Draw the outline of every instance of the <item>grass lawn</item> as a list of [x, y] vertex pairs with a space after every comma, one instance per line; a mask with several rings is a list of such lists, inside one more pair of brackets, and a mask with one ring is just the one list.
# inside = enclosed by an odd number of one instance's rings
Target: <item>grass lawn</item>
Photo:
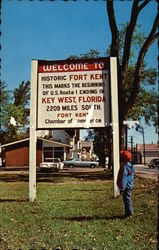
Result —
[[65, 178], [57, 182], [41, 182], [37, 183], [37, 201], [34, 203], [28, 203], [28, 182], [0, 182], [0, 250], [14, 249], [31, 250], [53, 249], [74, 250], [78, 249], [95, 250], [117, 249], [122, 250], [133, 249], [157, 249], [157, 194], [158, 192], [157, 183], [151, 180], [141, 179], [135, 179], [135, 187], [133, 193], [133, 200], [135, 213], [133, 217], [126, 219], [121, 219], [124, 212], [122, 197], [113, 198], [113, 181], [109, 180], [103, 180], [87, 181], [71, 178]]

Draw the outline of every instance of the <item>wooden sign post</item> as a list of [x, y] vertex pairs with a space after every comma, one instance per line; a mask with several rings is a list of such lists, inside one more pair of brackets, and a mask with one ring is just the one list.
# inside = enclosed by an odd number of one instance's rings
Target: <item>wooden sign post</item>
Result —
[[38, 62], [35, 60], [32, 61], [31, 70], [31, 93], [30, 112], [30, 136], [29, 155], [29, 200], [30, 202], [34, 202], [36, 198], [36, 146], [37, 142], [36, 129], [37, 109], [37, 74]]
[[115, 58], [110, 58], [110, 70], [111, 94], [111, 108], [112, 120], [113, 138], [113, 166], [114, 184], [114, 197], [117, 197], [119, 194], [119, 190], [116, 183], [117, 181], [117, 177], [120, 166], [120, 160], [119, 137], [119, 123], [118, 104], [118, 94], [117, 75], [117, 59]]

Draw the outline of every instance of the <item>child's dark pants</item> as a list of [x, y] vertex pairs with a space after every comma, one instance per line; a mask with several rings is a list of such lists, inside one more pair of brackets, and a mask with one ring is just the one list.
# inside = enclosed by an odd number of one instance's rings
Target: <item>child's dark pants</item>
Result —
[[132, 197], [132, 189], [127, 189], [127, 187], [124, 191], [123, 196], [123, 200], [125, 207], [125, 216], [129, 216], [133, 214], [133, 210]]

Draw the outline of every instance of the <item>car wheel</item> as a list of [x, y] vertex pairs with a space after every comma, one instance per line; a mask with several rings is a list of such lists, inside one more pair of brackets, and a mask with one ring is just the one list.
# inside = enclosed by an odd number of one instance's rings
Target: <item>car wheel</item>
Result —
[[71, 164], [71, 165], [68, 166], [71, 168], [73, 168], [75, 166]]

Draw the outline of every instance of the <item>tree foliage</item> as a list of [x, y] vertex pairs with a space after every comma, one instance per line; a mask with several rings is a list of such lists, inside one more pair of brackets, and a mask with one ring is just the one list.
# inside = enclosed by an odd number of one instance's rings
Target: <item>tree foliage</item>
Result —
[[100, 57], [100, 52], [99, 51], [94, 49], [89, 49], [91, 50], [83, 54], [78, 55], [80, 56], [76, 55], [71, 55], [67, 58], [70, 60], [81, 59], [94, 59]]
[[[142, 71], [141, 82], [139, 92], [137, 96], [136, 101], [126, 114], [125, 119], [140, 120], [144, 117], [147, 124], [150, 124], [150, 121], [152, 121], [154, 126], [157, 125], [157, 96], [156, 92], [153, 88], [156, 82], [157, 73], [154, 68], [147, 68], [145, 63], [142, 66]], [[110, 161], [109, 162], [109, 168], [112, 164], [111, 160], [112, 148], [112, 127], [107, 127], [106, 129], [98, 128], [88, 131], [88, 135], [86, 140], [94, 140], [94, 151], [98, 156], [100, 160], [101, 165], [105, 166], [105, 156], [109, 156]], [[122, 88], [122, 92], [124, 100], [124, 103], [126, 103], [130, 97], [133, 86], [134, 78], [135, 66], [133, 62], [135, 58], [135, 54], [134, 50], [136, 51], [141, 45], [141, 41], [143, 41], [145, 37], [145, 34], [140, 32], [138, 29], [140, 27], [136, 27], [135, 31], [135, 35], [133, 38], [132, 48], [130, 57], [131, 65], [129, 65], [126, 75], [126, 79], [125, 83]], [[91, 59], [95, 54], [97, 59], [101, 54], [96, 50], [91, 49], [88, 53], [82, 54], [79, 56], [70, 56], [69, 60], [70, 59], [78, 59], [80, 58]], [[121, 25], [121, 29], [119, 32], [120, 41], [122, 41], [126, 31], [126, 25]], [[120, 54], [122, 54], [122, 46], [123, 42], [121, 42], [120, 47]], [[108, 48], [105, 55], [109, 56], [110, 48]], [[92, 53], [92, 57], [91, 56]]]
[[[122, 57], [120, 53], [121, 49], [121, 41], [119, 37], [119, 31], [117, 26], [114, 8], [114, 2], [115, 1], [111, 0], [106, 1], [108, 17], [110, 26], [112, 39], [110, 49], [110, 56], [117, 57], [118, 61], [118, 80], [119, 98], [120, 124], [120, 128], [122, 127], [123, 121], [127, 116], [130, 110], [136, 102], [140, 92], [141, 88], [142, 73], [142, 69], [144, 61], [145, 56], [147, 51], [155, 40], [156, 40], [158, 36], [158, 32], [157, 30], [158, 26], [158, 22], [157, 3], [156, 6], [156, 16], [153, 23], [152, 28], [147, 36], [144, 38], [140, 32], [140, 36], [136, 37], [134, 36], [137, 25], [137, 21], [140, 13], [143, 9], [143, 8], [149, 4], [151, 4], [151, 0], [138, 1], [140, 0], [133, 1], [132, 6], [130, 20], [125, 27], [126, 29], [125, 35], [122, 40], [123, 42]], [[134, 40], [138, 41], [138, 45], [140, 45], [140, 49], [136, 55], [137, 59], [134, 66], [134, 75], [132, 83], [130, 95], [125, 98], [125, 85], [127, 84], [127, 80], [129, 72], [131, 53], [132, 44], [134, 44]]]
[[[157, 74], [156, 70], [151, 68], [145, 69], [145, 65], [143, 65], [142, 68], [142, 75], [141, 77], [139, 90], [137, 94], [136, 99], [134, 103], [131, 108], [131, 109], [128, 110], [126, 116], [125, 114], [125, 119], [137, 120], [141, 121], [144, 117], [144, 119], [147, 125], [152, 125], [157, 128], [158, 125], [157, 120], [157, 98], [158, 100], [157, 93], [155, 87], [156, 80], [157, 76]], [[125, 103], [129, 100], [133, 86], [135, 68], [136, 67], [132, 66], [130, 66], [127, 72], [126, 83], [124, 88], [123, 89], [123, 96]]]
[[[154, 86], [156, 81], [157, 73], [155, 69], [151, 68], [147, 68], [145, 62], [144, 64], [144, 59], [147, 51], [158, 36], [157, 28], [158, 24], [158, 20], [157, 15], [154, 21], [151, 31], [150, 31], [148, 36], [138, 30], [142, 27], [136, 23], [140, 12], [146, 5], [151, 4], [149, 0], [141, 1], [143, 2], [137, 0], [132, 3], [132, 7], [130, 19], [128, 23], [121, 25], [121, 30], [118, 29], [115, 16], [113, 0], [106, 1], [110, 27], [111, 30], [112, 40], [110, 47], [107, 51], [107, 55], [117, 57], [118, 63], [118, 79], [119, 101], [119, 109], [120, 131], [120, 141], [121, 143], [123, 121], [126, 119], [132, 119], [139, 120], [144, 117], [147, 124], [149, 124], [151, 120], [154, 126], [157, 126], [157, 95]], [[94, 138], [95, 146], [95, 151], [98, 155], [102, 153], [104, 155], [103, 145], [107, 146], [110, 155], [111, 152], [111, 129], [109, 126], [108, 130], [110, 130], [106, 135], [102, 134], [101, 129], [95, 129], [93, 133], [90, 130], [88, 138]], [[90, 58], [89, 56], [84, 58]]]
[[30, 98], [30, 82], [28, 81], [25, 83], [23, 80], [22, 82], [19, 86], [19, 87], [14, 89], [13, 93], [14, 97], [14, 102], [15, 106], [21, 106], [25, 107], [29, 102]]
[[[1, 142], [4, 143], [13, 141], [24, 138], [28, 135], [27, 130], [27, 126], [29, 122], [29, 118], [28, 117], [29, 113], [29, 109], [27, 106], [29, 102], [30, 96], [30, 83], [28, 80], [25, 84], [24, 80], [19, 86], [20, 87], [16, 88], [12, 91], [9, 91], [5, 88], [7, 87], [5, 83], [1, 83], [1, 112], [2, 110], [1, 117]], [[10, 120], [12, 116], [15, 121], [15, 124], [11, 124]]]
[[7, 124], [8, 121], [7, 116], [9, 108], [9, 104], [11, 100], [10, 93], [11, 95], [11, 91], [6, 90], [7, 86], [5, 83], [6, 82], [0, 82], [0, 112], [1, 128], [1, 134], [5, 124]]

